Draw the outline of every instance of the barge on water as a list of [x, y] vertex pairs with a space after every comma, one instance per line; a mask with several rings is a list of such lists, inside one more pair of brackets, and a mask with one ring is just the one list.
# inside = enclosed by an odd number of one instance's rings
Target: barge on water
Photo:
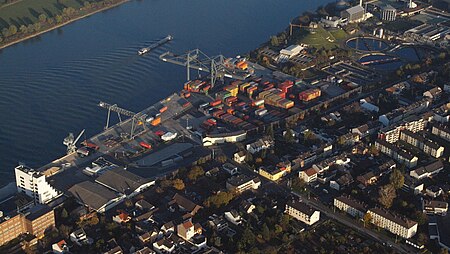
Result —
[[174, 38], [170, 35], [169, 35], [164, 38], [158, 41], [147, 47], [143, 48], [138, 51], [138, 55], [143, 55], [149, 52], [153, 49], [158, 47], [172, 40]]

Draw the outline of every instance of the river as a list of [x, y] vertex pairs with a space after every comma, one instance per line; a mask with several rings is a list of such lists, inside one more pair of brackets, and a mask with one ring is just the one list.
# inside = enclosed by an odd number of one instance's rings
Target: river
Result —
[[[77, 135], [84, 128], [88, 137], [101, 131], [106, 119], [106, 111], [96, 105], [101, 100], [112, 103], [134, 111], [138, 111], [181, 88], [186, 76], [184, 68], [163, 62], [158, 59], [159, 54], [169, 50], [178, 53], [197, 48], [211, 55], [219, 54], [234, 56], [250, 51], [287, 26], [292, 18], [308, 10], [312, 11], [331, 0], [222, 0], [134, 0], [118, 7], [96, 14], [40, 36], [4, 49], [0, 53], [0, 186], [14, 181], [14, 168], [20, 161], [32, 167], [38, 167], [65, 154], [65, 146], [61, 143], [70, 131]], [[144, 56], [137, 56], [137, 50], [168, 34], [174, 35], [175, 40]]]

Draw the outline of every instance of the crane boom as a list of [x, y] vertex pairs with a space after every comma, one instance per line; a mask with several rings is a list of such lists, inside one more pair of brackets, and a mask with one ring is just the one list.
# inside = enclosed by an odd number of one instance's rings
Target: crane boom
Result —
[[78, 141], [85, 131], [85, 129], [83, 129], [78, 136], [74, 141], [73, 144], [75, 145]]

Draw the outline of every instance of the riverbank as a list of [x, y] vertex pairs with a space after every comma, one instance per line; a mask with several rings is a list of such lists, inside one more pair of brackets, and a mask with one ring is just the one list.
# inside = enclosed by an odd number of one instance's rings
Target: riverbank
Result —
[[55, 29], [59, 28], [76, 21], [100, 12], [113, 8], [130, 1], [131, 0], [119, 0], [119, 1], [107, 6], [101, 7], [98, 9], [96, 9], [91, 12], [75, 17], [63, 22], [64, 23], [57, 24], [41, 31], [25, 36], [9, 42], [4, 43], [0, 43], [0, 50], [24, 41], [38, 36], [45, 33], [49, 32]]

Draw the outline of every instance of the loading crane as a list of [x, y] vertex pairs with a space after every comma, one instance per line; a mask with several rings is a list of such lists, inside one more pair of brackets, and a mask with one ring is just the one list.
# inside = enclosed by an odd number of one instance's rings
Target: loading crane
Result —
[[82, 135], [84, 134], [85, 130], [84, 128], [77, 137], [75, 140], [74, 137], [73, 133], [69, 133], [69, 135], [63, 140], [63, 144], [67, 146], [67, 154], [71, 154], [75, 152], [77, 149], [76, 144]]
[[207, 55], [198, 49], [187, 51], [187, 52], [181, 55], [177, 55], [171, 52], [167, 52], [160, 55], [160, 60], [171, 63], [187, 67], [187, 80], [190, 81], [190, 69], [195, 69], [206, 72], [210, 73], [211, 82], [211, 86], [213, 87], [217, 79], [226, 77], [236, 79], [243, 80], [247, 78], [252, 74], [254, 70], [251, 67], [246, 70], [242, 70], [232, 67], [227, 61], [223, 55], [219, 55], [211, 57]]
[[138, 125], [143, 125], [145, 129], [145, 120], [147, 116], [146, 114], [142, 113], [135, 113], [131, 111], [121, 108], [116, 104], [111, 104], [104, 102], [100, 101], [98, 105], [100, 107], [104, 108], [108, 110], [107, 118], [105, 128], [105, 130], [109, 128], [111, 112], [115, 112], [118, 114], [119, 122], [122, 123], [122, 117], [120, 116], [125, 116], [130, 117], [131, 121], [131, 127], [130, 136], [132, 140], [135, 136], [135, 132]]

